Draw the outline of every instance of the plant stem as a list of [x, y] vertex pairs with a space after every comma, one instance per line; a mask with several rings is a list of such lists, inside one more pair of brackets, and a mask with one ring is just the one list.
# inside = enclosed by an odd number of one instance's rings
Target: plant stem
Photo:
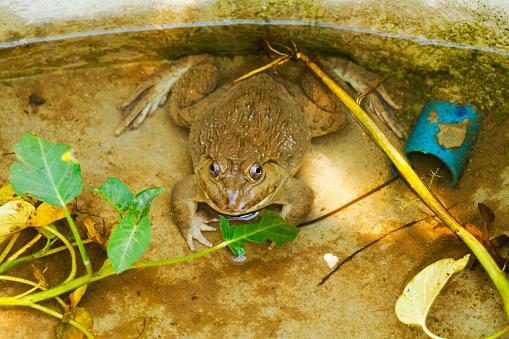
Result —
[[[50, 309], [34, 303], [35, 304], [28, 305], [31, 307], [35, 309], [37, 309], [55, 317], [59, 319], [63, 319], [63, 315], [57, 312]], [[87, 338], [94, 339], [93, 335], [82, 325], [74, 320], [71, 319], [67, 322], [72, 325], [84, 333], [87, 337]]]
[[[12, 281], [15, 282], [22, 283], [36, 287], [44, 291], [48, 289], [32, 281], [21, 278], [16, 277], [6, 276], [0, 275], [0, 280]], [[55, 299], [64, 309], [68, 307], [62, 299], [57, 296], [56, 295]], [[19, 296], [18, 296], [13, 297], [18, 299], [21, 297]], [[25, 294], [21, 295], [22, 296]]]
[[24, 252], [38, 241], [42, 236], [42, 234], [38, 233], [33, 239], [20, 249], [12, 255], [7, 259], [7, 262], [11, 262], [15, 260]]
[[62, 208], [65, 214], [67, 220], [69, 224], [74, 237], [78, 246], [82, 259], [87, 271], [87, 273], [86, 277], [90, 278], [92, 275], [92, 266], [90, 262], [82, 241], [73, 220], [68, 211], [64, 203], [64, 205]]
[[[69, 282], [44, 291], [25, 296], [21, 298], [9, 297], [0, 298], [0, 306], [29, 306], [40, 301], [50, 299], [80, 287], [87, 284], [107, 277], [116, 274], [111, 264], [109, 265], [105, 265], [90, 277], [86, 276], [80, 277]], [[225, 241], [213, 247], [201, 252], [196, 253], [183, 257], [165, 260], [135, 263], [126, 269], [128, 270], [136, 268], [158, 266], [186, 261], [195, 258], [197, 258], [227, 246], [233, 241]]]
[[10, 268], [18, 264], [30, 261], [31, 260], [44, 256], [47, 249], [47, 248], [52, 245], [47, 245], [47, 246], [39, 251], [31, 255], [22, 257], [15, 260], [11, 262], [6, 261], [6, 262], [0, 265], [0, 274], [4, 273], [6, 271]]
[[[48, 251], [42, 255], [40, 256], [43, 257], [48, 256], [59, 252], [65, 250], [69, 248], [66, 246], [61, 246], [59, 247], [58, 247]], [[93, 241], [89, 239], [87, 239], [82, 241], [83, 244], [92, 243]], [[73, 242], [75, 243], [70, 243], [70, 246], [75, 247], [73, 246], [77, 246], [77, 242]]]
[[393, 163], [412, 188], [417, 194], [428, 206], [452, 231], [458, 235], [473, 252], [493, 281], [502, 297], [504, 308], [509, 319], [509, 282], [503, 273], [489, 253], [475, 237], [465, 230], [428, 188], [414, 171], [406, 159], [390, 141], [378, 126], [373, 121], [365, 111], [339, 86], [308, 57], [298, 50], [295, 57], [305, 62], [311, 68], [345, 105], [353, 114]]
[[71, 255], [71, 271], [68, 277], [63, 283], [64, 284], [72, 280], [75, 276], [77, 271], [76, 256], [74, 249], [66, 238], [59, 232], [48, 226], [42, 226], [46, 231], [51, 233], [55, 235], [57, 237], [65, 244]]
[[2, 262], [10, 251], [16, 241], [19, 236], [20, 233], [18, 232], [12, 236], [8, 244], [0, 256], [0, 263]]
[[130, 266], [128, 270], [136, 268], [158, 266], [169, 264], [177, 263], [181, 262], [200, 257], [204, 255], [225, 247], [233, 241], [225, 241], [213, 247], [203, 251], [186, 256], [178, 258], [163, 260], [158, 261], [154, 261], [135, 263]]

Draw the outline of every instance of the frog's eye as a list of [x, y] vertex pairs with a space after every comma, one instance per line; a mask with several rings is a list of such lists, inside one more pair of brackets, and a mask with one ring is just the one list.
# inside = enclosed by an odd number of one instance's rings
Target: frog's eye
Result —
[[211, 164], [209, 168], [210, 174], [213, 178], [217, 178], [219, 176], [220, 172], [220, 168], [217, 162], [217, 161], [214, 160]]
[[257, 162], [250, 167], [249, 172], [250, 177], [254, 180], [257, 180], [261, 178], [262, 174], [262, 166]]

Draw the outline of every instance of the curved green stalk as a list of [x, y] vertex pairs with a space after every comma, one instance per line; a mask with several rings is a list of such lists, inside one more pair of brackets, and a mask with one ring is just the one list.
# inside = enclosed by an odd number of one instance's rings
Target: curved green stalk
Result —
[[42, 236], [43, 235], [39, 233], [29, 242], [26, 244], [16, 252], [10, 256], [7, 260], [7, 262], [11, 262], [15, 260], [28, 249], [36, 243]]
[[[47, 290], [47, 289], [39, 284], [29, 280], [21, 278], [16, 277], [6, 276], [0, 275], [0, 280], [3, 280], [16, 282], [25, 284], [36, 287], [44, 291]], [[53, 298], [64, 308], [68, 307], [68, 305], [59, 297], [57, 296]], [[24, 296], [26, 294], [21, 294], [23, 295], [15, 296], [15, 298], [20, 298]]]
[[[63, 315], [57, 312], [35, 303], [28, 306], [38, 310], [42, 311], [59, 319], [63, 319]], [[94, 339], [93, 335], [82, 325], [74, 320], [71, 319], [67, 322], [72, 325], [78, 329], [82, 332], [90, 339]]]
[[0, 256], [0, 263], [3, 261], [12, 248], [14, 244], [19, 236], [20, 233], [18, 232], [19, 233], [15, 233], [11, 238], [8, 244]]
[[57, 237], [63, 242], [69, 251], [71, 255], [71, 271], [67, 279], [63, 282], [64, 284], [72, 280], [75, 276], [77, 271], [76, 256], [74, 249], [71, 245], [69, 241], [59, 232], [48, 226], [40, 226]]

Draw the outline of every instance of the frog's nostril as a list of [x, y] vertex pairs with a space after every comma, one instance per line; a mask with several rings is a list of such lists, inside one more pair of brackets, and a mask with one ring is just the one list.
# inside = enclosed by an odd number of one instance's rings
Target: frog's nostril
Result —
[[230, 190], [226, 190], [228, 197], [228, 204], [234, 206], [237, 204], [237, 200], [239, 195], [239, 190], [234, 190], [228, 189]]

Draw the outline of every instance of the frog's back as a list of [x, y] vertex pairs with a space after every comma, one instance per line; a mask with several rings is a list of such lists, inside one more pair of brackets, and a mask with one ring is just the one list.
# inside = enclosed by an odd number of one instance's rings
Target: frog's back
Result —
[[194, 165], [204, 156], [214, 158], [218, 156], [223, 156], [232, 160], [257, 159], [261, 162], [272, 160], [287, 168], [290, 173], [294, 174], [300, 165], [310, 143], [310, 133], [308, 123], [296, 99], [292, 98], [284, 83], [276, 81], [266, 74], [259, 74], [234, 85], [220, 98], [204, 112], [203, 111], [191, 128], [190, 137], [190, 147]]

